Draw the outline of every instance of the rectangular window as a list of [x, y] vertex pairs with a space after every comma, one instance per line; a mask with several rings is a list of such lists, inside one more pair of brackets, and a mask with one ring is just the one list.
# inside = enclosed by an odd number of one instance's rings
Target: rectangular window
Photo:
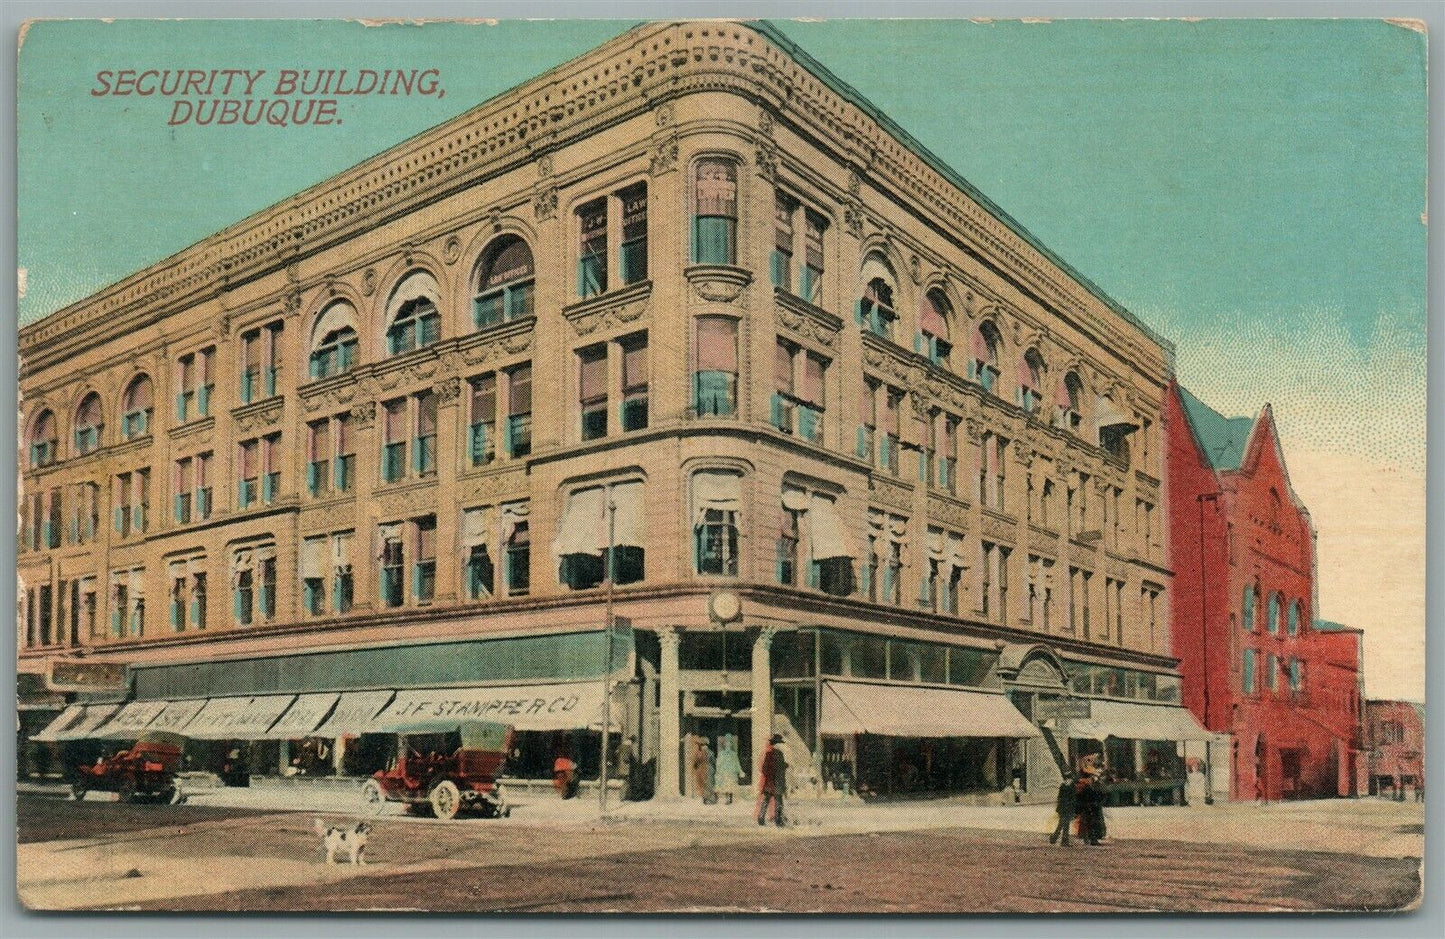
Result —
[[355, 465], [354, 442], [352, 430], [352, 416], [348, 413], [343, 413], [334, 418], [335, 446], [334, 483], [337, 492], [351, 491], [355, 482]]
[[1243, 652], [1242, 688], [1245, 693], [1255, 693], [1255, 670], [1256, 650], [1247, 648]]
[[776, 576], [779, 584], [793, 586], [797, 586], [798, 550], [800, 537], [799, 522], [799, 512], [783, 507], [781, 521], [776, 550]]
[[255, 503], [259, 496], [259, 485], [260, 463], [259, 441], [249, 440], [239, 443], [238, 480], [238, 508], [244, 509]]
[[794, 379], [793, 369], [796, 347], [779, 338], [775, 346], [774, 365], [775, 389], [772, 401], [771, 423], [780, 430], [791, 434], [793, 430], [795, 410]]
[[645, 429], [649, 424], [649, 412], [648, 339], [645, 332], [619, 340], [622, 360], [622, 397], [621, 422], [623, 432]]
[[281, 337], [284, 325], [278, 321], [267, 326], [265, 330], [265, 360], [263, 369], [264, 385], [264, 392], [267, 397], [274, 396], [279, 393]]
[[261, 398], [261, 378], [263, 362], [261, 329], [254, 329], [242, 334], [240, 389], [239, 390], [240, 402], [246, 404]]
[[1278, 662], [1276, 655], [1270, 652], [1266, 657], [1265, 681], [1267, 690], [1273, 692], [1277, 690]]
[[731, 161], [723, 159], [702, 159], [696, 165], [694, 187], [693, 252], [693, 262], [699, 264], [730, 265], [736, 263], [737, 190], [737, 165]]
[[577, 210], [579, 230], [579, 254], [578, 295], [583, 298], [599, 295], [607, 291], [607, 200], [603, 198], [587, 203]]
[[328, 538], [324, 535], [304, 539], [301, 545], [301, 564], [302, 604], [303, 612], [309, 616], [319, 616], [324, 614], [326, 610], [325, 588], [326, 582], [325, 571], [328, 542]]
[[503, 529], [507, 591], [510, 596], [521, 596], [529, 593], [530, 573], [530, 536], [528, 523], [524, 518], [526, 507], [502, 506], [502, 515], [509, 520]]
[[621, 190], [617, 197], [621, 204], [621, 218], [622, 228], [619, 255], [619, 276], [623, 286], [645, 281], [648, 276], [648, 203], [647, 187], [645, 183], [639, 183]]
[[250, 625], [254, 618], [254, 604], [255, 572], [250, 566], [236, 572], [233, 593], [234, 619], [240, 625]]
[[177, 371], [176, 420], [178, 424], [183, 424], [190, 420], [194, 414], [195, 380], [195, 355], [185, 355], [178, 360]]
[[1302, 690], [1303, 682], [1303, 675], [1302, 664], [1299, 659], [1292, 658], [1289, 662], [1289, 686], [1291, 691], [1297, 693]]
[[693, 408], [698, 416], [731, 416], [736, 413], [738, 365], [737, 346], [737, 321], [730, 317], [718, 316], [700, 316], [695, 321], [696, 341], [693, 392]]
[[188, 457], [176, 461], [175, 468], [173, 506], [173, 519], [178, 524], [187, 524], [192, 520], [192, 513], [194, 465], [192, 459]]
[[132, 529], [137, 532], [144, 532], [148, 529], [150, 482], [150, 471], [147, 467], [133, 473], [135, 488], [132, 506]]
[[191, 592], [189, 616], [192, 626], [199, 630], [205, 629], [206, 625], [207, 591], [207, 574], [203, 571], [194, 571], [191, 575]]
[[515, 367], [508, 372], [508, 404], [507, 449], [511, 458], [521, 458], [530, 454], [532, 442], [532, 370], [529, 363]]
[[210, 481], [213, 455], [208, 452], [199, 454], [195, 457], [195, 503], [194, 507], [195, 517], [199, 520], [210, 518], [212, 511], [212, 489]]
[[435, 595], [436, 561], [436, 516], [425, 516], [414, 522], [416, 550], [416, 561], [414, 565], [412, 590], [414, 599], [419, 603], [430, 603]]
[[402, 398], [383, 403], [383, 444], [381, 474], [383, 481], [389, 483], [402, 479], [406, 471], [406, 434], [407, 400]]
[[51, 549], [60, 548], [62, 539], [63, 514], [60, 488], [51, 488], [47, 495], [47, 511], [45, 521], [45, 532], [44, 545]]
[[307, 490], [313, 498], [330, 492], [333, 476], [330, 459], [332, 448], [329, 418], [307, 424], [308, 439]]
[[332, 594], [332, 608], [338, 614], [348, 613], [353, 607], [354, 583], [351, 555], [352, 532], [343, 532], [331, 536]]
[[860, 422], [855, 456], [868, 462], [870, 466], [876, 465], [875, 459], [876, 454], [877, 400], [880, 385], [871, 379], [865, 378], [862, 384], [859, 405]]
[[416, 434], [413, 444], [413, 470], [417, 475], [426, 476], [436, 473], [436, 444], [438, 412], [438, 397], [434, 391], [425, 391], [415, 396], [416, 406]]
[[1088, 571], [1082, 571], [1080, 577], [1080, 601], [1082, 613], [1082, 621], [1083, 634], [1086, 639], [1091, 636], [1091, 603], [1090, 598], [1092, 573]]
[[794, 216], [798, 208], [798, 202], [780, 191], [775, 196], [775, 205], [774, 246], [770, 263], [770, 272], [773, 285], [791, 291], [792, 285], [794, 231], [793, 226]]
[[822, 306], [822, 284], [824, 269], [824, 252], [823, 245], [827, 222], [822, 216], [810, 210], [805, 210], [805, 254], [804, 263], [799, 276], [799, 296], [815, 305]]
[[821, 444], [823, 440], [823, 419], [826, 406], [825, 395], [828, 360], [812, 352], [803, 352], [802, 386], [799, 390], [798, 425], [798, 436], [816, 444]]
[[489, 465], [495, 457], [496, 379], [495, 373], [487, 373], [470, 380], [469, 457], [473, 467]]
[[578, 369], [578, 386], [580, 425], [580, 438], [584, 441], [606, 437], [608, 412], [607, 392], [608, 376], [606, 343], [599, 343], [577, 351]]
[[380, 599], [383, 607], [400, 607], [404, 601], [404, 551], [400, 525], [382, 525], [380, 561]]
[[262, 501], [269, 505], [278, 498], [280, 486], [281, 448], [281, 435], [277, 433], [262, 438], [262, 453], [263, 459], [262, 474]]
[[880, 457], [881, 466], [894, 476], [899, 475], [899, 453], [901, 441], [900, 426], [901, 403], [904, 393], [889, 386], [884, 397], [885, 406], [882, 418], [882, 450]]
[[902, 537], [906, 529], [906, 521], [900, 518], [889, 516], [889, 534], [887, 542], [888, 555], [883, 575], [883, 601], [897, 605], [902, 604], [902, 556], [903, 548]]

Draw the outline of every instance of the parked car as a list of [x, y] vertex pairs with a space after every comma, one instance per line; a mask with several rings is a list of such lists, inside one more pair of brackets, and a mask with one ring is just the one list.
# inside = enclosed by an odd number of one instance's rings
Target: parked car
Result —
[[475, 809], [487, 818], [511, 814], [498, 782], [514, 744], [514, 729], [509, 725], [475, 721], [429, 721], [398, 728], [397, 756], [388, 768], [378, 772], [362, 786], [363, 799], [377, 810], [387, 801], [406, 803], [411, 811], [444, 819], [454, 818], [462, 809]]
[[121, 802], [148, 800], [175, 803], [182, 801], [183, 794], [175, 779], [181, 763], [182, 738], [170, 733], [150, 732], [129, 747], [121, 749], [111, 756], [98, 758], [94, 764], [78, 766], [72, 786], [72, 796], [79, 801], [89, 791], [104, 791], [117, 793]]

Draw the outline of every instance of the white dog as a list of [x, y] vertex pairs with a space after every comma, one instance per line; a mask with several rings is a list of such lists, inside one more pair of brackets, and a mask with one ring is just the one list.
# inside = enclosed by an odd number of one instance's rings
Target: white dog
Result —
[[360, 822], [350, 827], [326, 824], [319, 817], [314, 820], [314, 828], [318, 836], [322, 838], [327, 864], [337, 863], [336, 858], [338, 854], [347, 854], [352, 865], [361, 865], [365, 863], [364, 854], [371, 825], [366, 822]]

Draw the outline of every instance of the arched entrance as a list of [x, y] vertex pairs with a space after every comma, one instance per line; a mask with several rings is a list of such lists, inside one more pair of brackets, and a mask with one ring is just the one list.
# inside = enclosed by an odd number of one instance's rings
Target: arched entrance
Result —
[[1021, 790], [1029, 795], [1031, 801], [1043, 801], [1052, 797], [1068, 768], [1067, 739], [1059, 733], [1060, 714], [1067, 710], [1067, 701], [1072, 695], [1061, 659], [1051, 647], [1041, 644], [1016, 643], [1003, 646], [996, 670], [1005, 691], [1016, 708], [1039, 728], [1044, 736], [1020, 742], [1014, 755], [1015, 761], [1013, 772]]

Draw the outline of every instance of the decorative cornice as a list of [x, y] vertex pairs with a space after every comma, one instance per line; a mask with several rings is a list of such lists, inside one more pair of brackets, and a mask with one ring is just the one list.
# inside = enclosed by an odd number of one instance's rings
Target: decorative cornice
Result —
[[463, 476], [457, 480], [456, 490], [459, 500], [469, 504], [505, 501], [514, 498], [526, 498], [529, 494], [527, 473], [523, 466], [515, 466], [489, 471], [485, 473]]
[[645, 281], [593, 298], [592, 297], [562, 309], [563, 316], [570, 322], [577, 336], [587, 336], [600, 332], [605, 333], [621, 326], [632, 324], [645, 319], [650, 310], [651, 281]]
[[780, 288], [775, 288], [774, 293], [777, 325], [801, 342], [814, 344], [833, 351], [837, 348], [839, 335], [842, 329], [842, 322], [840, 318], [807, 302]]
[[912, 487], [907, 484], [880, 476], [876, 473], [869, 476], [869, 488], [872, 500], [889, 507], [907, 512], [912, 510]]
[[710, 302], [730, 303], [738, 299], [752, 280], [752, 273], [744, 268], [722, 265], [694, 265], [686, 269], [684, 273], [691, 286], [694, 293], [699, 299]]
[[278, 395], [232, 409], [233, 426], [236, 432], [245, 434], [264, 429], [280, 421], [283, 410], [283, 398]]
[[927, 510], [929, 518], [933, 519], [960, 530], [968, 530], [968, 516], [967, 503], [935, 493], [929, 493]]

